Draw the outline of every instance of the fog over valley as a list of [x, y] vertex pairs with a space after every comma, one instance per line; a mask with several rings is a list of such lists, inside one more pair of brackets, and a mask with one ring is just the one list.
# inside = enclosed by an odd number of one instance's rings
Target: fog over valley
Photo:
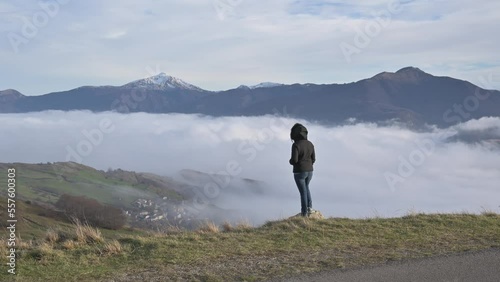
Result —
[[302, 123], [309, 129], [309, 138], [315, 145], [317, 160], [312, 181], [310, 185], [314, 208], [321, 211], [326, 216], [358, 218], [376, 216], [392, 217], [405, 215], [409, 212], [480, 212], [484, 210], [500, 211], [500, 118], [481, 118], [444, 129], [429, 127], [426, 131], [417, 132], [395, 125], [380, 126], [375, 124], [355, 123], [335, 127], [271, 115], [256, 117], [213, 117], [185, 114], [153, 114], [141, 113], [123, 114], [108, 112], [98, 114], [86, 111], [47, 111], [35, 113], [0, 114], [0, 162], [23, 162], [28, 163], [73, 161], [102, 170], [110, 168], [152, 173], [187, 180], [183, 174], [195, 171], [217, 175], [193, 180], [200, 186], [199, 197], [224, 209], [238, 210], [238, 215], [256, 224], [297, 214], [300, 210], [300, 200], [289, 163], [291, 142], [289, 137], [290, 129], [297, 121]]

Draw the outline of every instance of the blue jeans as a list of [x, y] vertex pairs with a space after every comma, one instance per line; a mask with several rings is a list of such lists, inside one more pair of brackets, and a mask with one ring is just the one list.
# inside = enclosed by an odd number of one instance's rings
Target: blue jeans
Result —
[[294, 173], [294, 178], [300, 194], [301, 200], [301, 215], [306, 216], [308, 212], [308, 210], [312, 209], [312, 201], [309, 188], [309, 184], [311, 180], [313, 175], [312, 171], [308, 172]]

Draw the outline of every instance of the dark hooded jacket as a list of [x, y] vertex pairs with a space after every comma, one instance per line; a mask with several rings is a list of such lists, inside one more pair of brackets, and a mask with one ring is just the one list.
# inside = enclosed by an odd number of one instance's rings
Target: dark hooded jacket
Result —
[[296, 173], [313, 171], [313, 165], [315, 161], [315, 153], [314, 146], [311, 142], [307, 140], [307, 136], [308, 132], [305, 126], [298, 123], [293, 126], [291, 130], [290, 137], [294, 142], [292, 146], [291, 158], [289, 162], [293, 167], [293, 172]]

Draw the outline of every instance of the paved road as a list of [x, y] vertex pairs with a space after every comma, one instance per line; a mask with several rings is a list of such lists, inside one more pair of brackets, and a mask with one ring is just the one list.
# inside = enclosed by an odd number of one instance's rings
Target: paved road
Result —
[[365, 281], [382, 282], [408, 281], [423, 282], [460, 282], [464, 281], [483, 282], [500, 282], [500, 248], [490, 250], [472, 253], [466, 253], [458, 255], [445, 256], [387, 264], [379, 266], [347, 270], [339, 270], [302, 276], [281, 281], [300, 282], [305, 281], [328, 282], [342, 281], [343, 282]]

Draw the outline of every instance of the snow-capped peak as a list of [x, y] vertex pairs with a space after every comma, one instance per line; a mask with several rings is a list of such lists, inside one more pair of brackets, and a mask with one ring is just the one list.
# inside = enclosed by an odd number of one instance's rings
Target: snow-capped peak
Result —
[[135, 88], [135, 87], [152, 89], [153, 90], [169, 90], [180, 89], [187, 90], [204, 91], [198, 87], [188, 83], [178, 78], [168, 75], [162, 72], [157, 75], [142, 79], [134, 81], [123, 86], [126, 87], [130, 87]]
[[279, 86], [281, 86], [285, 84], [270, 82], [264, 82], [257, 84], [258, 85], [249, 86], [250, 89], [263, 88], [269, 88]]

